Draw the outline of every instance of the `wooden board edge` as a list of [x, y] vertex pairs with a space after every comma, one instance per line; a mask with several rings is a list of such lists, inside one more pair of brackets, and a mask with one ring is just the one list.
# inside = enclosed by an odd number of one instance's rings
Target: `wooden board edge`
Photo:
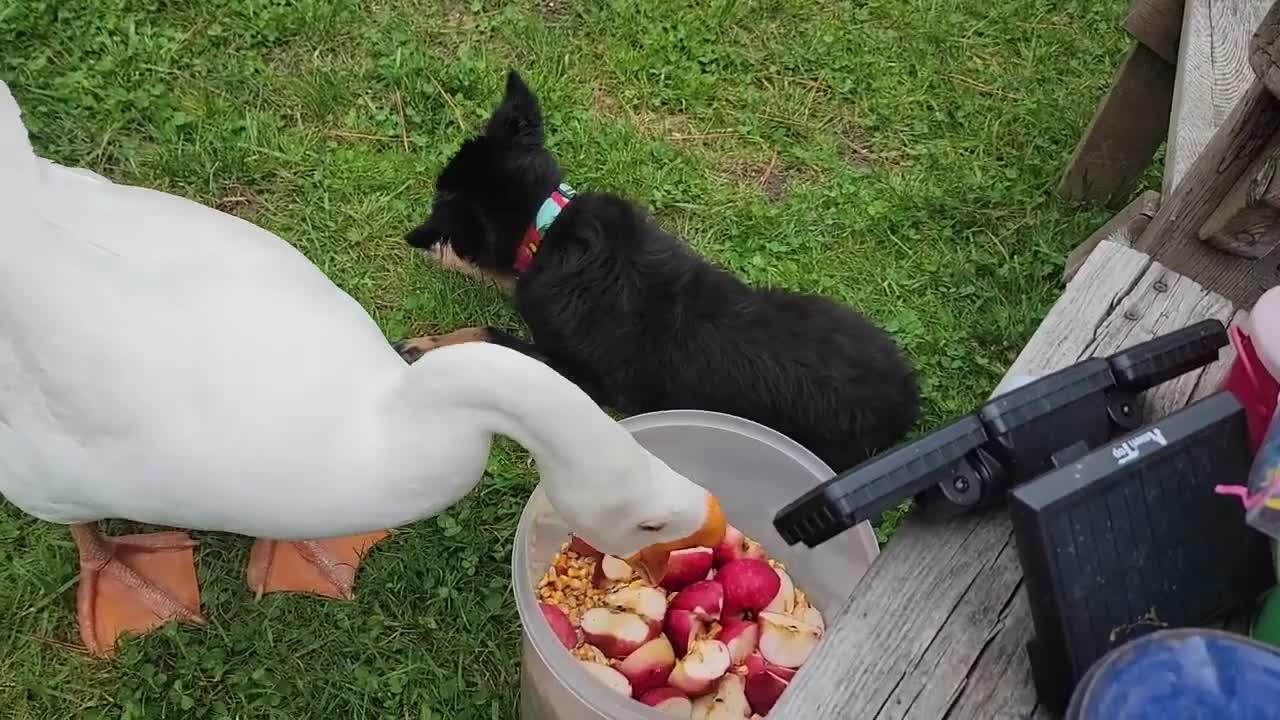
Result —
[[1063, 285], [1069, 284], [1094, 250], [1102, 240], [1109, 240], [1129, 246], [1141, 235], [1158, 210], [1160, 202], [1160, 194], [1155, 191], [1145, 191], [1137, 197], [1071, 251], [1067, 257], [1062, 276]]

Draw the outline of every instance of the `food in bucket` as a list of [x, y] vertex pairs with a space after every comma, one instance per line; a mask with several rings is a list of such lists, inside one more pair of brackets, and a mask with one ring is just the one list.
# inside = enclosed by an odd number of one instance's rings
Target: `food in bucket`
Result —
[[724, 720], [766, 716], [824, 633], [824, 619], [792, 581], [782, 564], [769, 558], [762, 547], [731, 526], [716, 548], [698, 547], [672, 552], [660, 578], [646, 578], [617, 557], [605, 555], [575, 536], [566, 541], [537, 587], [542, 612], [554, 634], [578, 662], [609, 688], [676, 717], [692, 720]]

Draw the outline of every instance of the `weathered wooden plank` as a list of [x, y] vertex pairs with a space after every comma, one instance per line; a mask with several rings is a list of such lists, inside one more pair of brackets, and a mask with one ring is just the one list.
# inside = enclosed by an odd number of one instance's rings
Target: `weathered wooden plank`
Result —
[[1255, 75], [1250, 65], [1250, 42], [1272, 4], [1272, 0], [1211, 0], [1210, 21], [1212, 33], [1212, 45], [1213, 127], [1219, 127], [1247, 90]]
[[1161, 191], [1163, 196], [1168, 197], [1201, 152], [1214, 132], [1213, 117], [1212, 28], [1210, 20], [1210, 0], [1185, 0], [1180, 43]]
[[1175, 75], [1174, 68], [1141, 43], [1135, 43], [1114, 75], [1111, 86], [1099, 104], [1089, 125], [1078, 143], [1057, 187], [1058, 193], [1069, 200], [1113, 205], [1125, 201], [1149, 166], [1168, 130]]
[[1130, 35], [1153, 51], [1172, 66], [1178, 61], [1178, 49], [1181, 34], [1184, 0], [1133, 0], [1123, 22], [1123, 26]]
[[[1037, 707], [1024, 648], [1032, 629], [1006, 512], [997, 511], [936, 524], [911, 515], [884, 549], [844, 607], [830, 619], [827, 636], [791, 684], [770, 717], [800, 720], [811, 718], [1012, 718], [1047, 717], [1045, 709]], [[1042, 374], [1096, 354], [1105, 354], [1207, 317], [1231, 318], [1231, 304], [1121, 244], [1102, 241], [1070, 284], [1005, 376]], [[1148, 412], [1161, 412], [1180, 405], [1209, 386], [1199, 381], [1206, 373], [1193, 373], [1147, 393]]]
[[1250, 43], [1250, 63], [1255, 73], [1275, 95], [1280, 96], [1280, 3], [1275, 3], [1261, 21]]
[[1069, 253], [1064, 266], [1063, 277], [1064, 284], [1069, 284], [1080, 268], [1100, 242], [1106, 240], [1130, 247], [1143, 232], [1159, 208], [1160, 198], [1159, 192], [1147, 191], [1140, 195]]
[[1270, 0], [1186, 0], [1166, 159], [1163, 192], [1166, 196], [1183, 178], [1214, 132], [1226, 119], [1255, 78], [1249, 63], [1249, 42], [1271, 4]]
[[1253, 261], [1216, 250], [1198, 240], [1198, 231], [1260, 152], [1280, 128], [1280, 104], [1259, 79], [1255, 81], [1171, 195], [1163, 195], [1160, 209], [1134, 247], [1148, 253], [1172, 270], [1195, 279], [1206, 287], [1242, 306], [1251, 306], [1261, 292], [1249, 275]]
[[1250, 290], [1254, 300], [1267, 290], [1280, 284], [1280, 244], [1270, 250], [1267, 254], [1253, 263], [1242, 283], [1246, 289]]
[[1280, 176], [1276, 171], [1280, 158], [1280, 131], [1266, 145], [1198, 231], [1198, 237], [1211, 246], [1238, 256], [1257, 259], [1263, 256], [1280, 241]]

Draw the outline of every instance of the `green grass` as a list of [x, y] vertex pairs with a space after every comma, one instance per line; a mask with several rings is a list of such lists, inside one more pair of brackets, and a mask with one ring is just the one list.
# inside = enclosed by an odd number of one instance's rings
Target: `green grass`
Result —
[[[515, 319], [496, 292], [426, 268], [398, 240], [427, 210], [433, 176], [467, 131], [475, 131], [498, 98], [505, 70], [518, 67], [544, 99], [551, 145], [578, 189], [616, 189], [650, 205], [666, 226], [749, 281], [823, 293], [859, 307], [894, 332], [916, 360], [924, 383], [927, 427], [969, 409], [987, 394], [1057, 295], [1064, 252], [1107, 218], [1105, 212], [1068, 207], [1053, 196], [1053, 186], [1126, 44], [1118, 25], [1124, 0], [740, 0], [527, 0], [507, 4], [481, 0], [226, 0], [0, 0], [0, 72], [25, 106], [35, 145], [47, 158], [191, 197], [241, 215], [292, 241], [371, 312], [389, 336]], [[202, 534], [198, 563], [209, 629], [170, 629], [125, 645], [114, 662], [92, 661], [72, 650], [75, 554], [65, 530], [30, 520], [8, 505], [0, 511], [0, 716], [27, 718], [503, 718], [515, 716], [518, 632], [508, 581], [508, 557], [517, 514], [534, 480], [521, 451], [504, 442], [495, 454], [488, 482], [447, 515], [418, 523], [379, 547], [361, 571], [355, 603], [273, 596], [255, 604], [241, 584], [248, 539]]]

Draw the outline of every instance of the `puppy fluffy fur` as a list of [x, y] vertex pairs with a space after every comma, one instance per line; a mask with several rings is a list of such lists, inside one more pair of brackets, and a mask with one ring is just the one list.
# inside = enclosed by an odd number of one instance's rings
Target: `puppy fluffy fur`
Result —
[[[479, 336], [538, 357], [591, 394], [595, 401], [629, 414], [676, 408], [702, 409], [739, 415], [776, 429], [802, 443], [839, 472], [900, 441], [919, 417], [919, 395], [914, 373], [893, 340], [857, 312], [822, 297], [749, 286], [693, 253], [684, 242], [662, 230], [643, 212], [624, 198], [602, 193], [580, 193], [550, 226], [528, 271], [517, 276], [513, 269], [516, 251], [539, 206], [562, 180], [560, 167], [544, 145], [543, 119], [538, 100], [514, 71], [508, 76], [505, 96], [481, 135], [467, 140], [439, 175], [429, 218], [406, 236], [409, 244], [469, 274], [487, 276], [512, 291], [514, 305], [528, 326], [531, 344], [494, 327], [454, 336], [472, 340]], [[401, 342], [397, 348], [411, 362], [423, 352], [451, 341], [428, 337]]]

